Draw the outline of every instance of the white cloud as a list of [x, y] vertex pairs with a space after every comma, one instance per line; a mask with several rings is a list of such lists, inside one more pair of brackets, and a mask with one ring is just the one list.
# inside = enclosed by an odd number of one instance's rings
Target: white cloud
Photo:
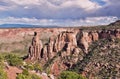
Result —
[[101, 6], [96, 3], [93, 2], [89, 0], [6, 0], [5, 2], [13, 3], [13, 5], [20, 6], [32, 6], [33, 8], [33, 4], [35, 6], [39, 6], [46, 7], [46, 9], [50, 8], [50, 6], [52, 10], [54, 8], [58, 9], [72, 7], [76, 7], [81, 8], [85, 10], [92, 10], [100, 8]]
[[51, 19], [47, 20], [48, 19], [43, 19], [29, 18], [20, 18], [10, 17], [6, 17], [8, 18], [4, 18], [0, 19], [0, 24], [29, 24], [42, 25], [48, 25], [46, 24], [50, 25], [48, 24], [53, 22]]
[[44, 1], [42, 0], [10, 0], [13, 2], [19, 5], [38, 5]]
[[86, 10], [91, 10], [100, 8], [101, 6], [95, 3], [90, 1], [91, 0], [71, 0], [67, 1], [60, 5], [63, 7], [67, 7], [76, 6], [82, 8]]
[[7, 9], [5, 7], [1, 6], [0, 7], [0, 11], [5, 11]]
[[117, 20], [118, 20], [118, 18], [113, 16], [107, 17], [108, 16], [104, 17], [89, 17], [85, 19], [73, 20], [72, 19], [62, 20], [48, 19], [43, 19], [29, 18], [19, 18], [11, 17], [0, 19], [0, 24], [26, 24], [41, 25], [51, 25], [66, 26], [89, 26], [102, 25], [106, 25]]
[[[21, 17], [25, 17], [29, 19], [31, 18], [32, 21], [35, 20], [35, 18], [39, 18], [39, 21], [40, 21], [44, 19], [44, 20], [47, 20], [49, 22], [49, 20], [51, 20], [52, 19], [54, 21], [54, 19], [57, 19], [57, 22], [56, 22], [56, 20], [55, 21], [54, 23], [58, 23], [58, 24], [61, 23], [62, 21], [65, 21], [67, 25], [68, 24], [67, 22], [73, 23], [73, 24], [75, 23], [80, 25], [78, 22], [79, 20], [82, 20], [82, 18], [86, 18], [86, 19], [89, 19], [90, 16], [92, 18], [93, 17], [93, 19], [89, 20], [86, 21], [86, 24], [91, 22], [91, 20], [94, 20], [95, 18], [94, 17], [102, 17], [103, 18], [107, 16], [116, 16], [116, 17], [120, 17], [120, 10], [119, 10], [119, 7], [120, 7], [120, 0], [101, 0], [107, 3], [103, 5], [100, 5], [98, 0], [98, 2], [92, 1], [92, 0], [0, 0], [0, 17], [9, 17], [8, 19], [10, 19], [10, 17], [9, 16], [11, 16], [11, 17], [17, 17], [13, 19], [16, 19], [16, 20], [14, 20], [14, 24], [15, 22], [19, 22], [19, 21], [15, 21], [20, 19], [25, 19], [25, 18], [21, 18]], [[24, 22], [23, 22], [25, 20], [21, 21], [23, 24]], [[32, 17], [35, 17], [35, 18], [32, 18]], [[61, 21], [58, 23], [58, 21]], [[68, 21], [68, 19], [70, 20]], [[109, 17], [112, 18], [112, 17]], [[98, 18], [96, 19], [97, 20]], [[26, 23], [26, 20], [25, 23]], [[37, 22], [40, 23], [40, 22]], [[37, 20], [38, 21], [38, 19]]]
[[[119, 19], [118, 18], [114, 16], [109, 16], [109, 17], [108, 16], [105, 16], [105, 17], [87, 17], [86, 19], [83, 20], [79, 20], [80, 21], [74, 24], [77, 24], [80, 25], [81, 24], [81, 25], [85, 25], [85, 26], [95, 26], [95, 25], [108, 25], [108, 24], [113, 22]], [[79, 23], [79, 24], [78, 23]]]

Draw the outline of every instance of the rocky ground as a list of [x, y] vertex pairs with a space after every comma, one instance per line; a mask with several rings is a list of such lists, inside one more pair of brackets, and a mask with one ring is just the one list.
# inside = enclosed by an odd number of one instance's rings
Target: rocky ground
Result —
[[119, 47], [120, 45], [120, 39], [110, 40], [106, 39], [102, 39], [102, 40], [97, 41], [91, 44], [93, 45], [90, 45], [89, 52], [86, 56], [85, 55], [82, 61], [78, 61], [77, 64], [76, 64], [70, 69], [77, 72], [81, 72], [83, 74], [87, 76], [87, 78], [92, 79], [96, 78], [99, 79], [119, 79], [120, 77], [120, 51], [119, 53], [120, 49]]

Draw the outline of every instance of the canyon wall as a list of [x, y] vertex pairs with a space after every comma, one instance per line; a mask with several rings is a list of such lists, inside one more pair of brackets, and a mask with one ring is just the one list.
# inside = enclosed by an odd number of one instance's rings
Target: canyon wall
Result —
[[[58, 34], [56, 38], [53, 37], [55, 36], [52, 36], [49, 38], [49, 42], [45, 45], [42, 44], [41, 40], [38, 39], [40, 38], [37, 32], [35, 32], [35, 34], [32, 40], [32, 43], [29, 50], [30, 55], [32, 51], [33, 54], [36, 54], [36, 51], [40, 53], [38, 56], [37, 54], [38, 58], [40, 58], [38, 57], [44, 58], [45, 55], [45, 57], [47, 56], [49, 57], [44, 59], [50, 59], [54, 57], [59, 51], [66, 52], [66, 55], [70, 55], [71, 51], [73, 54], [73, 51], [77, 49], [77, 48], [82, 50], [84, 53], [88, 53], [88, 50], [89, 46], [91, 43], [100, 39], [107, 39], [111, 40], [115, 38], [120, 38], [120, 29], [105, 30], [105, 29], [98, 31], [85, 31], [80, 29], [79, 31], [73, 30], [75, 31], [70, 31], [68, 30], [64, 31], [59, 34]], [[31, 49], [32, 47], [36, 49], [32, 50]], [[62, 56], [64, 56], [63, 53]], [[47, 54], [49, 55], [46, 55]]]
[[[119, 29], [105, 30], [105, 29], [97, 31], [96, 30], [92, 31], [79, 29], [80, 30], [69, 30], [63, 31], [56, 36], [57, 37], [52, 36], [49, 38], [49, 42], [46, 44], [42, 44], [41, 40], [38, 40], [38, 38], [42, 38], [37, 35], [38, 34], [40, 33], [35, 32], [34, 36], [32, 40], [32, 44], [30, 45], [29, 54], [28, 60], [33, 61], [38, 60], [45, 64], [49, 62], [50, 61], [53, 63], [48, 63], [51, 64], [50, 69], [51, 67], [51, 72], [56, 75], [59, 74], [60, 71], [65, 70], [68, 68], [72, 67], [77, 61], [82, 60], [83, 55], [85, 55], [89, 53], [88, 50], [91, 43], [98, 40], [103, 39], [107, 39], [112, 41], [116, 38], [120, 39], [120, 31]], [[34, 41], [34, 45], [33, 43]], [[32, 47], [32, 51], [31, 49]]]

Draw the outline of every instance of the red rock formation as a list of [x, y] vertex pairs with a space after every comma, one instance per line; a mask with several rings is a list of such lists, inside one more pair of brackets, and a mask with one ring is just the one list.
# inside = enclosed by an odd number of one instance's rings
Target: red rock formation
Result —
[[118, 29], [107, 30], [103, 29], [100, 33], [99, 31], [99, 39], [109, 39], [116, 38], [120, 38], [120, 30]]
[[83, 51], [87, 53], [89, 45], [89, 42], [91, 42], [90, 35], [88, 35], [88, 32], [83, 32], [83, 31], [79, 33], [78, 32], [78, 37], [80, 38], [77, 39], [79, 47], [83, 49]]
[[52, 65], [51, 69], [51, 73], [57, 76], [58, 74], [59, 76], [60, 72], [59, 67], [57, 62], [56, 62]]
[[54, 38], [52, 37], [50, 37], [47, 50], [48, 52], [49, 59], [53, 58], [55, 56], [53, 50], [54, 42]]
[[78, 59], [79, 59], [78, 55], [80, 54], [81, 49], [76, 47], [76, 48], [73, 49], [72, 55], [72, 59], [71, 59], [73, 63], [77, 63]]
[[45, 61], [48, 61], [48, 53], [47, 46], [44, 46], [43, 49], [41, 56], [43, 58], [44, 58]]
[[103, 29], [99, 34], [100, 39], [109, 38], [110, 38], [110, 35], [111, 31], [110, 34], [107, 30]]
[[115, 29], [114, 33], [115, 33], [116, 38], [120, 38], [120, 29]]
[[34, 59], [40, 59], [41, 57], [40, 58], [42, 47], [42, 43], [39, 39], [39, 37], [37, 33], [38, 32], [34, 32], [34, 36], [32, 40], [32, 43], [29, 49], [29, 57], [31, 60]]
[[[50, 67], [52, 73], [56, 75], [58, 75], [59, 74], [61, 70], [67, 70], [65, 69], [72, 67], [76, 62], [77, 64], [78, 59], [80, 60], [84, 59], [82, 58], [84, 57], [79, 55], [84, 53], [82, 52], [86, 52], [83, 54], [87, 54], [88, 53], [88, 49], [90, 45], [93, 41], [96, 41], [100, 39], [110, 39], [114, 37], [115, 38], [120, 38], [120, 33], [119, 29], [115, 29], [117, 30], [103, 30], [99, 32], [95, 31], [81, 31], [81, 30], [77, 33], [76, 33], [73, 31], [66, 31], [61, 33], [55, 38], [56, 37], [51, 37], [50, 36], [49, 41], [48, 43], [44, 45], [44, 48], [42, 45], [41, 41], [40, 41], [38, 36], [36, 32], [35, 32], [34, 36], [32, 40], [32, 43], [29, 49], [29, 58], [32, 59], [37, 59], [44, 60], [44, 65], [47, 61], [48, 63], [51, 59], [52, 64], [50, 65], [51, 69]], [[64, 59], [66, 60], [61, 60]], [[55, 59], [56, 58], [58, 59]]]
[[55, 41], [54, 47], [54, 51], [57, 52], [62, 50], [65, 44], [65, 40], [66, 34], [64, 33], [60, 33], [62, 34], [59, 34]]
[[97, 32], [95, 31], [91, 31], [93, 32], [89, 32], [90, 37], [91, 35], [90, 39], [90, 43], [93, 41], [95, 41], [99, 39], [99, 36]]
[[[56, 38], [56, 40], [54, 37], [50, 37], [49, 42], [43, 49], [42, 44], [42, 42], [40, 41], [38, 36], [36, 32], [35, 32], [34, 36], [32, 40], [32, 43], [29, 49], [29, 58], [32, 59], [38, 59], [42, 58], [47, 61], [48, 59], [52, 59], [58, 52], [63, 51], [62, 57], [70, 55], [71, 53], [74, 49], [74, 48], [78, 47], [81, 48], [86, 54], [88, 51], [89, 45], [94, 41], [101, 39], [106, 39], [104, 38], [110, 39], [114, 37], [115, 38], [120, 38], [120, 31], [119, 29], [111, 30], [107, 30], [103, 29], [103, 30], [99, 32], [93, 31], [84, 31], [80, 30], [76, 35], [76, 32], [72, 31], [66, 31], [59, 34]], [[41, 51], [42, 49], [42, 53]]]

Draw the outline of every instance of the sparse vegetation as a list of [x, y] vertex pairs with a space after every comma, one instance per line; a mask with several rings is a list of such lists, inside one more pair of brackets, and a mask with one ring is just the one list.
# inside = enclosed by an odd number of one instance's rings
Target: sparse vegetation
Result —
[[20, 74], [17, 74], [19, 75], [15, 78], [18, 79], [40, 79], [42, 78], [35, 74], [31, 74], [27, 71], [29, 70], [24, 69], [26, 70], [22, 70], [24, 71]]
[[0, 79], [8, 79], [7, 76], [6, 72], [3, 70], [3, 66], [2, 68], [0, 64]]
[[[71, 69], [76, 72], [81, 72], [79, 73], [86, 71], [87, 71], [87, 78], [90, 78], [92, 74], [93, 78], [107, 79], [111, 78], [113, 79], [120, 78], [119, 70], [120, 69], [116, 66], [119, 65], [120, 53], [119, 54], [120, 49], [119, 48], [120, 44], [119, 46], [120, 41], [116, 39], [115, 39], [116, 41], [106, 40], [108, 39], [104, 39], [97, 41], [92, 43], [92, 44], [89, 49], [89, 53], [85, 56], [84, 57], [82, 61], [77, 61], [79, 62], [75, 65], [77, 66], [72, 67]], [[117, 43], [115, 42], [117, 41]]]
[[27, 63], [24, 67], [28, 70], [34, 70], [34, 68], [33, 64], [31, 64]]
[[31, 64], [33, 63], [27, 63], [24, 67], [28, 70], [35, 70], [37, 72], [42, 72], [43, 70], [39, 63]]
[[9, 65], [14, 66], [20, 66], [24, 63], [23, 62], [22, 58], [19, 57], [13, 54], [9, 54], [5, 56], [5, 58], [9, 64]]
[[78, 74], [78, 73], [70, 71], [63, 71], [60, 75], [58, 79], [87, 79], [81, 75]]
[[43, 69], [42, 68], [40, 65], [41, 64], [35, 63], [34, 66], [34, 70], [38, 72], [42, 72]]
[[34, 79], [41, 79], [41, 77], [39, 77], [39, 76], [35, 74], [31, 74], [31, 78]]

